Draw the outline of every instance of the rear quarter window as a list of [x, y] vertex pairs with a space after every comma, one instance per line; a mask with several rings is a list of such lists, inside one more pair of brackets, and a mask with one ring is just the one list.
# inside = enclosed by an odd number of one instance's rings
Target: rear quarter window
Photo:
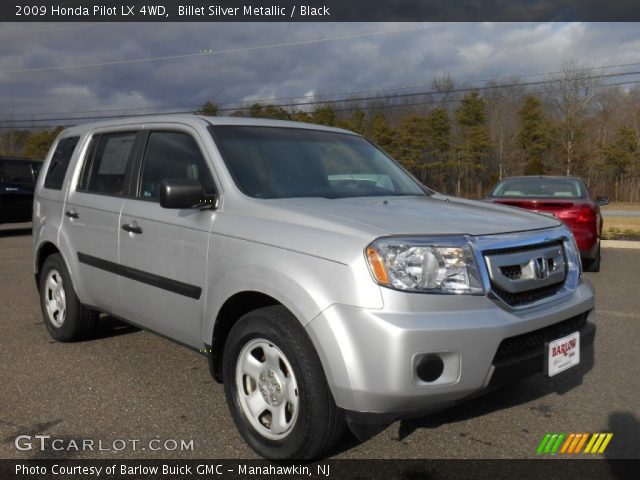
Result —
[[45, 177], [44, 184], [45, 188], [56, 190], [61, 190], [69, 164], [79, 140], [79, 136], [60, 139], [57, 145]]

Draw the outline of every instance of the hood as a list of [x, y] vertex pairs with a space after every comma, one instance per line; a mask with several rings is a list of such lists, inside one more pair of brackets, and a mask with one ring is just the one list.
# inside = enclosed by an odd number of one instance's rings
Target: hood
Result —
[[223, 224], [228, 234], [345, 263], [351, 263], [355, 255], [361, 256], [364, 248], [377, 237], [388, 235], [484, 235], [553, 228], [561, 224], [558, 220], [551, 217], [491, 203], [435, 195], [430, 197], [409, 196], [405, 197], [364, 197], [333, 199], [319, 198], [300, 198], [261, 200], [251, 199], [251, 205], [245, 205], [242, 209], [242, 219], [232, 213]]
[[409, 196], [405, 197], [363, 197], [339, 199], [303, 198], [277, 200], [289, 208], [299, 211], [305, 211], [317, 218], [333, 218], [339, 221], [345, 221], [358, 225], [373, 232], [388, 234], [457, 234], [482, 235], [522, 231], [554, 227], [560, 224], [557, 220], [518, 209], [508, 208], [485, 202], [467, 200], [439, 195], [428, 197]]

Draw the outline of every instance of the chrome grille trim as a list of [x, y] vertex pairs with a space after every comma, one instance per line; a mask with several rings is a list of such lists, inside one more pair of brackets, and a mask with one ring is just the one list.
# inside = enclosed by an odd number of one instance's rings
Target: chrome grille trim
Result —
[[[504, 250], [499, 253], [484, 253], [484, 259], [488, 269], [492, 284], [501, 290], [513, 294], [521, 293], [563, 283], [566, 275], [566, 263], [562, 242], [559, 241], [549, 245], [532, 245], [526, 249]], [[511, 271], [515, 270], [514, 266], [520, 268], [520, 276], [506, 275], [503, 271], [506, 267]]]
[[[504, 309], [514, 311], [533, 308], [552, 302], [561, 300], [574, 292], [578, 285], [581, 273], [579, 256], [570, 230], [564, 224], [555, 228], [533, 231], [481, 236], [466, 236], [471, 244], [478, 264], [486, 294]], [[538, 283], [538, 288], [523, 291], [525, 295], [529, 294], [532, 300], [524, 303], [511, 301], [511, 304], [502, 297], [513, 294], [503, 295], [506, 290], [502, 290], [492, 280], [485, 256], [493, 256], [498, 254], [514, 252], [524, 252], [553, 246], [560, 247], [563, 253], [564, 274], [562, 279], [556, 276], [556, 284], [550, 281], [544, 286]], [[535, 294], [536, 289], [542, 294], [542, 298]]]

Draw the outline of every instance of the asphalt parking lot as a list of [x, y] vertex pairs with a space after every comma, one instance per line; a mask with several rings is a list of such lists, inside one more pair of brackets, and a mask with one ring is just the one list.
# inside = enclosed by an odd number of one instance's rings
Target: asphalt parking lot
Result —
[[[32, 273], [30, 224], [0, 226], [0, 298], [3, 306], [0, 324], [0, 458], [255, 458], [237, 432], [225, 404], [222, 387], [210, 378], [205, 357], [144, 331], [137, 330], [107, 317], [97, 339], [64, 345], [51, 340], [43, 324]], [[552, 379], [535, 377], [429, 418], [395, 423], [379, 435], [361, 444], [348, 435], [332, 454], [338, 458], [536, 458], [536, 449], [545, 432], [612, 432], [614, 436], [604, 455], [608, 458], [640, 458], [640, 249], [603, 249], [602, 272], [586, 275], [596, 288], [598, 328], [595, 365], [587, 374], [580, 367]], [[63, 439], [93, 439], [111, 450], [91, 451], [16, 450], [14, 442], [17, 435], [42, 435]], [[161, 439], [156, 448], [166, 440], [192, 442], [193, 449], [152, 450], [144, 447], [150, 439]], [[131, 441], [123, 451], [114, 451], [115, 439], [138, 439], [135, 450]]]

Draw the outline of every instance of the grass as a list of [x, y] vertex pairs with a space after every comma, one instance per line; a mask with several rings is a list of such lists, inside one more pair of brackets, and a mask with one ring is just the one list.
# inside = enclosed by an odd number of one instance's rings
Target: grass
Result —
[[[615, 239], [636, 240], [640, 240], [640, 217], [627, 217], [621, 216], [609, 217], [605, 216], [603, 219], [603, 233], [602, 238], [611, 240]], [[608, 210], [623, 211], [640, 211], [640, 203], [636, 202], [613, 202], [608, 205], [600, 208], [604, 213]]]
[[603, 239], [629, 239], [640, 240], [640, 217], [603, 217]]

